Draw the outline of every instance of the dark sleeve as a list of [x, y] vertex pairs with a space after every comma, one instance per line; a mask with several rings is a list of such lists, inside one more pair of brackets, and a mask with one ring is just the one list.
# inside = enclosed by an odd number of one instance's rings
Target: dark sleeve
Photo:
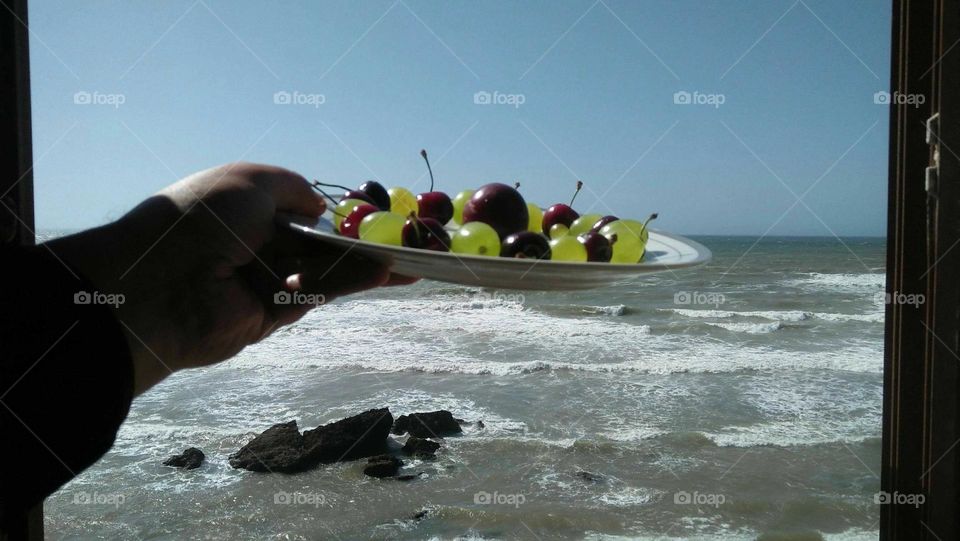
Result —
[[105, 304], [85, 303], [95, 292], [95, 287], [43, 247], [0, 249], [0, 454], [0, 520], [35, 505], [93, 463], [111, 447], [119, 427], [128, 412], [133, 392], [133, 367], [125, 337], [111, 307]]

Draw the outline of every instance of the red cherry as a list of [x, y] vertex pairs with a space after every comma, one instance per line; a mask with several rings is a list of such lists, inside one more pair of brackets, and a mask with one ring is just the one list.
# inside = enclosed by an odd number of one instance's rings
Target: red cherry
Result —
[[340, 234], [347, 237], [359, 239], [359, 225], [363, 218], [372, 213], [380, 210], [377, 206], [370, 204], [363, 204], [356, 207], [342, 220], [340, 227]]
[[526, 229], [529, 221], [528, 209], [523, 198], [515, 188], [499, 183], [491, 183], [480, 187], [465, 205], [463, 212], [463, 224], [478, 221], [488, 224], [496, 230], [501, 239], [505, 239], [509, 235]]

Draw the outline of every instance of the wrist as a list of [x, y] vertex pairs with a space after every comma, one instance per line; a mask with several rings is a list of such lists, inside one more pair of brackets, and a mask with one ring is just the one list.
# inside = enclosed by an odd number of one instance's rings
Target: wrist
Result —
[[163, 327], [154, 320], [164, 312], [163, 307], [168, 304], [170, 295], [162, 277], [150, 269], [148, 259], [152, 259], [147, 252], [158, 235], [139, 228], [135, 221], [126, 217], [118, 221], [73, 235], [53, 240], [46, 245], [53, 253], [86, 279], [95, 290], [87, 292], [91, 301], [108, 305], [117, 321], [124, 336], [134, 369], [134, 395], [140, 394], [177, 369], [175, 352], [167, 351], [163, 337], [158, 335]]

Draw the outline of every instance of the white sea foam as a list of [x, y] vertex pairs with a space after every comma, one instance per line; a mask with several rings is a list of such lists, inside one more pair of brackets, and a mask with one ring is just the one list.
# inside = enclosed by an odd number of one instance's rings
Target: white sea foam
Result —
[[650, 504], [655, 501], [663, 493], [652, 489], [639, 487], [619, 486], [599, 496], [597, 500], [603, 504], [618, 507], [631, 507]]
[[621, 305], [601, 306], [594, 306], [586, 307], [582, 310], [586, 313], [607, 315], [612, 316], [620, 316], [625, 315], [628, 311], [627, 305], [619, 304]]
[[738, 323], [706, 323], [709, 325], [725, 329], [734, 332], [753, 334], [767, 334], [782, 329], [782, 324], [778, 321], [767, 323], [748, 323], [744, 322]]
[[747, 317], [760, 318], [785, 322], [796, 322], [814, 319], [837, 322], [857, 321], [861, 322], [880, 323], [884, 322], [884, 314], [880, 312], [861, 314], [853, 314], [818, 312], [790, 310], [784, 311], [739, 311], [715, 310], [668, 309], [664, 309], [685, 317], [723, 319], [739, 317]]
[[[330, 305], [309, 314], [302, 321], [247, 350], [226, 365], [272, 370], [289, 367], [352, 368], [385, 372], [411, 371], [505, 376], [562, 370], [613, 373], [729, 372], [742, 370], [827, 369], [878, 372], [881, 367], [882, 352], [880, 343], [852, 340], [842, 347], [804, 352], [777, 347], [736, 344], [687, 333], [652, 333], [649, 326], [636, 324], [629, 318], [560, 317], [524, 308], [520, 302], [501, 299], [482, 303], [468, 303], [454, 296], [441, 300], [366, 299]], [[806, 312], [738, 312], [706, 311], [723, 324], [734, 324], [728, 330], [746, 333], [767, 333], [775, 331], [779, 322], [796, 321], [808, 316]], [[738, 322], [743, 315], [773, 322]], [[678, 313], [700, 317], [697, 310]]]
[[882, 273], [807, 273], [805, 277], [786, 280], [780, 283], [788, 286], [821, 291], [854, 292], [866, 292], [873, 293], [884, 289], [886, 275]]

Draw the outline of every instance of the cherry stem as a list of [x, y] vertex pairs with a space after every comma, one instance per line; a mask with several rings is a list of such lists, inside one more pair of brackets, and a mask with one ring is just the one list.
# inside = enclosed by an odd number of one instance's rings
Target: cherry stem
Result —
[[314, 185], [316, 185], [328, 187], [333, 187], [341, 189], [345, 191], [351, 191], [351, 189], [340, 185], [326, 183], [322, 183], [318, 181], [314, 180]]
[[431, 181], [430, 188], [430, 192], [434, 192], [434, 178], [429, 160], [425, 149], [420, 150], [420, 155], [422, 156], [426, 163], [430, 177]]
[[[323, 184], [315, 181], [310, 185], [328, 199], [330, 199], [336, 205], [337, 201], [323, 190], [323, 189], [318, 186]], [[335, 208], [328, 208], [333, 214], [345, 219], [348, 217], [336, 211]]]
[[516, 184], [514, 185], [515, 189], [519, 189], [521, 184], [518, 181], [514, 183]]
[[569, 206], [573, 207], [572, 206], [576, 197], [579, 193], [583, 186], [583, 182], [578, 180], [576, 186], [576, 190], [572, 198], [571, 199]]
[[646, 229], [647, 225], [652, 221], [658, 218], [658, 213], [652, 213], [643, 224], [644, 229]]
[[323, 189], [319, 187], [325, 185], [316, 181], [314, 181], [311, 185], [314, 189], [321, 193], [324, 196], [329, 199], [336, 204], [338, 201], [323, 190]]

